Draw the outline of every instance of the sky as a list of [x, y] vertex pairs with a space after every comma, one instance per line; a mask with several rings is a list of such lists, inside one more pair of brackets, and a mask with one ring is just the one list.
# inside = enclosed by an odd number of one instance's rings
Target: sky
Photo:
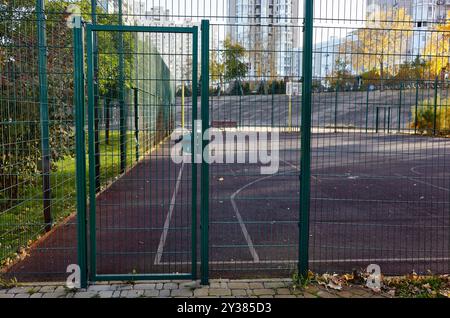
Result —
[[[314, 40], [317, 43], [325, 41], [329, 38], [332, 32], [328, 30], [325, 33], [326, 28], [333, 27], [339, 28], [339, 32], [333, 32], [333, 36], [338, 37], [343, 37], [348, 33], [355, 29], [353, 28], [362, 27], [366, 12], [366, 0], [314, 0], [315, 5], [314, 22], [316, 29]], [[194, 22], [198, 22], [205, 17], [209, 17], [212, 24], [225, 24], [227, 14], [228, 0], [128, 0], [135, 8], [139, 7], [139, 3], [143, 4], [141, 7], [142, 14], [154, 7], [162, 7], [169, 10], [173, 20], [178, 21], [183, 20], [185, 16], [190, 16]], [[224, 37], [224, 33], [225, 27], [216, 27], [217, 33], [216, 37], [220, 38]], [[299, 5], [299, 17], [303, 17], [303, 4]], [[303, 0], [294, 0], [299, 2], [303, 3]], [[302, 23], [300, 18], [299, 23]]]

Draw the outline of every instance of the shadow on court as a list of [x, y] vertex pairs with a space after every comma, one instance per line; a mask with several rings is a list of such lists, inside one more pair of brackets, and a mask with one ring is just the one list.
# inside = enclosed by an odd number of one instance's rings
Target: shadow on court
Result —
[[[348, 272], [356, 268], [365, 268], [371, 263], [379, 264], [384, 274], [426, 273], [427, 269], [439, 274], [450, 271], [450, 171], [445, 170], [450, 160], [450, 144], [448, 139], [422, 137], [407, 135], [380, 135], [349, 132], [336, 134], [322, 133], [313, 135], [310, 231], [310, 269], [320, 272]], [[280, 168], [277, 174], [266, 176], [260, 174], [260, 164], [211, 164], [210, 169], [210, 192], [209, 257], [211, 277], [255, 277], [288, 276], [295, 270], [298, 257], [298, 237], [300, 188], [300, 142], [298, 133], [281, 133], [280, 138]], [[190, 273], [192, 260], [192, 165], [175, 165], [170, 158], [170, 144], [165, 144], [156, 153], [140, 162], [98, 195], [96, 202], [95, 246], [95, 252], [96, 274], [159, 274]], [[71, 247], [76, 240], [76, 218], [71, 217], [32, 247], [28, 257], [11, 268], [9, 274], [23, 280], [64, 280], [66, 265], [76, 262], [76, 249], [61, 252], [55, 247], [66, 241]], [[201, 193], [199, 185], [196, 193], [199, 201]], [[198, 223], [196, 240], [200, 242]], [[61, 272], [61, 277], [55, 277], [54, 272]], [[200, 221], [200, 208], [196, 216]]]

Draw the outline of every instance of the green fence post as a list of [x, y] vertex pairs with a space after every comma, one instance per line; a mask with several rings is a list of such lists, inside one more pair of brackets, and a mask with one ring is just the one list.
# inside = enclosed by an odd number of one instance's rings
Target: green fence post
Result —
[[368, 133], [368, 129], [369, 113], [369, 106], [370, 90], [370, 86], [367, 87], [366, 104], [366, 110], [365, 127], [365, 132]]
[[239, 97], [239, 126], [241, 129], [242, 123], [242, 92], [241, 83], [239, 79], [238, 82], [238, 87], [239, 93], [238, 91]]
[[[95, 182], [96, 192], [100, 192], [100, 154], [99, 131], [99, 92], [98, 87], [99, 83], [98, 54], [98, 40], [97, 33], [93, 33], [93, 50], [94, 58], [93, 56], [94, 78], [94, 128], [95, 150]], [[96, 13], [97, 7], [97, 0], [91, 0], [91, 16], [93, 26], [97, 23], [97, 17]]]
[[334, 132], [337, 133], [337, 123], [338, 105], [338, 96], [339, 86], [340, 85], [336, 84], [335, 95], [335, 99], [334, 116]]
[[403, 99], [402, 101], [403, 95], [403, 88], [404, 84], [402, 82], [400, 86], [399, 100], [398, 117], [398, 131], [400, 134], [401, 130], [401, 113], [402, 105]]
[[271, 91], [272, 93], [271, 108], [272, 106], [271, 111], [271, 126], [273, 129], [274, 125], [274, 103], [275, 91], [274, 82], [272, 79], [272, 84]]
[[[203, 157], [201, 167], [201, 283], [206, 286], [209, 282], [209, 165], [204, 159]], [[203, 138], [206, 131], [209, 127], [209, 41], [210, 25], [208, 20], [202, 20], [201, 25], [201, 53], [201, 80], [202, 78], [201, 87], [201, 107], [202, 129], [202, 154], [205, 155], [203, 152], [209, 142]]]
[[[198, 89], [192, 89], [192, 136], [191, 140], [192, 166], [192, 176], [191, 181], [192, 189], [197, 189], [197, 164], [196, 157], [197, 153], [195, 151], [199, 145], [198, 144], [194, 134], [198, 134], [198, 128], [195, 123], [198, 119]], [[192, 245], [192, 276], [195, 281], [197, 278], [197, 190], [192, 190], [192, 233], [191, 237]], [[193, 50], [192, 57], [193, 61], [192, 78], [192, 87], [198, 88], [198, 27], [196, 25], [193, 32], [193, 44], [192, 48]]]
[[134, 115], [135, 135], [135, 140], [136, 146], [135, 145], [136, 158], [136, 162], [138, 162], [140, 157], [139, 148], [140, 147], [139, 142], [139, 122], [138, 103], [138, 88], [133, 88], [134, 92]]
[[379, 131], [379, 107], [376, 107], [376, 112], [375, 127], [375, 133], [378, 133]]
[[[126, 129], [127, 124], [125, 104], [125, 95], [124, 88], [125, 84], [124, 75], [124, 66], [123, 45], [124, 47], [123, 38], [123, 33], [119, 31], [118, 35], [119, 37], [119, 47], [118, 51], [119, 55], [119, 96], [120, 118], [120, 169], [121, 173], [124, 173], [126, 169], [126, 145], [127, 137], [126, 139], [127, 127]], [[122, 0], [118, 0], [118, 8], [119, 22], [119, 26], [123, 26], [123, 15]]]
[[387, 115], [387, 132], [388, 134], [390, 133], [390, 129], [391, 115], [392, 109], [390, 106], [387, 111], [388, 112]]
[[299, 255], [298, 270], [300, 275], [306, 278], [309, 268], [309, 228], [311, 173], [311, 130], [312, 86], [312, 66], [313, 34], [313, 0], [305, 0], [305, 8], [303, 50], [303, 66], [302, 109], [301, 120], [302, 124], [301, 131], [301, 160], [300, 164], [301, 168], [300, 179], [301, 188], [300, 195], [299, 237]]
[[77, 249], [78, 263], [81, 272], [80, 278], [81, 288], [87, 288], [87, 247], [86, 228], [87, 224], [86, 219], [86, 156], [85, 148], [86, 146], [85, 139], [85, 116], [84, 93], [84, 70], [83, 33], [81, 22], [81, 17], [75, 17], [76, 20], [73, 34], [74, 48], [74, 102], [75, 106], [76, 142], [76, 177], [77, 211]]
[[414, 133], [417, 134], [418, 118], [418, 109], [419, 91], [419, 81], [418, 79], [416, 86], [415, 106], [415, 118]]
[[105, 144], [108, 145], [109, 145], [110, 138], [110, 116], [111, 116], [110, 112], [111, 102], [110, 98], [106, 97], [104, 99], [104, 109], [105, 133]]
[[47, 49], [45, 15], [44, 0], [37, 0], [36, 5], [38, 45], [38, 60], [39, 82], [40, 114], [41, 141], [42, 157], [43, 196], [43, 210], [45, 226], [45, 230], [48, 232], [52, 226], [51, 203], [50, 165], [50, 161], [49, 128], [48, 90], [47, 69]]
[[95, 281], [96, 271], [96, 196], [95, 179], [95, 155], [94, 151], [95, 147], [94, 130], [94, 90], [93, 51], [93, 38], [91, 28], [90, 30], [91, 25], [88, 24], [86, 30], [86, 38], [87, 48], [86, 52], [87, 70], [87, 81], [88, 103], [87, 112], [88, 110], [88, 135], [89, 153], [88, 157], [89, 161], [89, 239], [89, 277], [91, 281]]
[[434, 86], [434, 109], [433, 128], [433, 135], [436, 136], [437, 132], [437, 111], [438, 93], [438, 76], [436, 76]]

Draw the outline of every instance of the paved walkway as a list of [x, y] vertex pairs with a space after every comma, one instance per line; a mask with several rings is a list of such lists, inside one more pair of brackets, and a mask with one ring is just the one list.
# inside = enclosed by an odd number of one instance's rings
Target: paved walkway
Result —
[[35, 285], [23, 285], [8, 289], [0, 289], [0, 298], [157, 298], [177, 297], [188, 298], [217, 298], [221, 297], [230, 298], [342, 298], [372, 298], [389, 297], [384, 294], [376, 294], [366, 288], [358, 286], [346, 286], [340, 291], [333, 290], [317, 285], [308, 286], [304, 290], [294, 289], [290, 279], [265, 279], [261, 280], [212, 280], [210, 286], [204, 287], [194, 282], [176, 281], [166, 281], [146, 283], [126, 284], [114, 282], [89, 286], [87, 290], [72, 291], [61, 285], [51, 285], [47, 284]]

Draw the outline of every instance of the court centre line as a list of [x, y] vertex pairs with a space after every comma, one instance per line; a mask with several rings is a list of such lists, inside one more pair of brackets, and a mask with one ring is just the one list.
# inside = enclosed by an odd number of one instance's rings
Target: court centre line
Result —
[[185, 163], [183, 162], [179, 173], [173, 194], [170, 204], [169, 209], [164, 225], [162, 234], [160, 240], [155, 258], [154, 264], [156, 265], [160, 265], [161, 264], [161, 260], [163, 253], [163, 251], [167, 237], [169, 228], [175, 205], [175, 202], [181, 181]]

